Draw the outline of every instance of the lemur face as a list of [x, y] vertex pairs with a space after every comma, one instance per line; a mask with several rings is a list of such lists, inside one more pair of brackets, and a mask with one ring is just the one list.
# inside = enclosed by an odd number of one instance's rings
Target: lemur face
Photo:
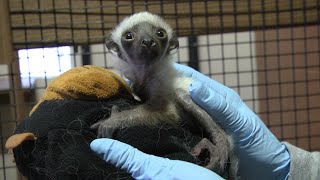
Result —
[[121, 60], [126, 62], [129, 65], [138, 65], [149, 66], [155, 63], [160, 61], [170, 53], [179, 47], [179, 43], [177, 38], [171, 27], [160, 17], [154, 14], [147, 12], [143, 12], [134, 14], [124, 19], [112, 32], [106, 39], [106, 46], [110, 52]]
[[168, 36], [166, 31], [160, 27], [156, 27], [146, 22], [144, 22], [134, 26], [130, 29], [126, 30], [122, 35], [121, 39], [121, 43], [124, 50], [132, 61], [133, 64], [139, 64], [150, 65], [156, 61], [160, 60], [163, 54], [167, 54], [168, 48], [167, 46], [168, 42]]

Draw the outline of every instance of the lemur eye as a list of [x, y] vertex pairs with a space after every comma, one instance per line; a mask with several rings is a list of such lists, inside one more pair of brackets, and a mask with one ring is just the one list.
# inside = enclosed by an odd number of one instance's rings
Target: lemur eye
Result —
[[124, 36], [126, 40], [132, 40], [134, 38], [134, 34], [131, 32], [127, 32], [127, 34], [126, 32]]
[[156, 32], [156, 35], [161, 38], [164, 38], [166, 36], [166, 32], [164, 30], [160, 29], [159, 28]]

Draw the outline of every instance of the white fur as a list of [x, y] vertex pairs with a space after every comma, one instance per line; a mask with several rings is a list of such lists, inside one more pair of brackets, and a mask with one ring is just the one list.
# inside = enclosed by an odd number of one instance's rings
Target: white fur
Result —
[[120, 44], [121, 38], [123, 34], [127, 29], [131, 29], [134, 26], [141, 23], [142, 22], [147, 22], [151, 24], [156, 27], [160, 27], [164, 29], [167, 33], [168, 35], [168, 39], [172, 39], [171, 38], [173, 34], [173, 31], [169, 24], [168, 24], [160, 17], [154, 14], [147, 12], [139, 12], [141, 13], [137, 13], [125, 18], [113, 31], [112, 33], [112, 37], [111, 37], [115, 43]]
[[185, 77], [181, 75], [182, 76], [177, 75], [179, 76], [175, 77], [174, 85], [174, 89], [182, 89], [188, 92], [189, 92], [189, 87], [191, 83], [192, 79], [188, 77]]

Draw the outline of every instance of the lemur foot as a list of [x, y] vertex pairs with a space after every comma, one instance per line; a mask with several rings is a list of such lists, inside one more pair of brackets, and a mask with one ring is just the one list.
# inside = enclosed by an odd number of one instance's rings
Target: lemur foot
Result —
[[194, 103], [187, 91], [180, 89], [176, 89], [176, 99], [178, 103], [182, 106], [184, 110], [194, 116], [193, 121], [203, 129], [207, 133], [207, 138], [202, 139], [194, 148], [193, 153], [196, 157], [200, 155], [207, 150], [210, 154], [210, 159], [206, 167], [209, 169], [213, 170], [218, 173], [222, 173], [228, 161], [228, 154], [230, 151], [230, 145], [227, 134], [220, 127], [201, 107]]
[[[219, 174], [224, 172], [225, 168], [225, 161], [224, 157], [220, 157], [223, 152], [220, 150], [218, 150], [222, 147], [217, 147], [217, 146], [211, 143], [211, 141], [206, 138], [204, 138], [192, 149], [191, 154], [196, 157], [205, 161], [206, 165], [205, 167]], [[209, 158], [207, 158], [207, 157], [209, 153]], [[207, 159], [202, 159], [205, 158]]]
[[127, 127], [126, 121], [130, 118], [130, 114], [127, 113], [127, 111], [120, 111], [118, 106], [113, 106], [111, 110], [111, 114], [110, 117], [101, 120], [97, 122], [90, 127], [92, 129], [97, 130], [97, 137], [100, 138], [112, 138], [116, 130], [120, 129], [121, 128]]

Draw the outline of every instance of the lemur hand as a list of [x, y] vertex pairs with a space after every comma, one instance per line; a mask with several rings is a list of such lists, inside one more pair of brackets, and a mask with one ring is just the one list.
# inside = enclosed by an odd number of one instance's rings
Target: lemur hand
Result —
[[186, 76], [193, 78], [189, 88], [190, 94], [193, 100], [206, 111], [209, 115], [215, 119], [222, 128], [233, 138], [235, 151], [240, 161], [240, 176], [246, 179], [285, 179], [289, 177], [290, 161], [290, 157], [286, 148], [269, 130], [257, 115], [246, 105], [235, 91], [194, 70], [186, 66], [175, 64], [175, 68]]
[[187, 180], [200, 179], [207, 180], [205, 179], [217, 180], [222, 178], [213, 172], [209, 170], [194, 164], [182, 161], [176, 160], [169, 160], [169, 159], [146, 154], [131, 146], [116, 140], [103, 138], [105, 139], [97, 139], [91, 142], [90, 147], [94, 151], [99, 155], [106, 161], [116, 166], [116, 167], [126, 171], [131, 174], [134, 179], [144, 179], [142, 180], [151, 179], [176, 179]]

